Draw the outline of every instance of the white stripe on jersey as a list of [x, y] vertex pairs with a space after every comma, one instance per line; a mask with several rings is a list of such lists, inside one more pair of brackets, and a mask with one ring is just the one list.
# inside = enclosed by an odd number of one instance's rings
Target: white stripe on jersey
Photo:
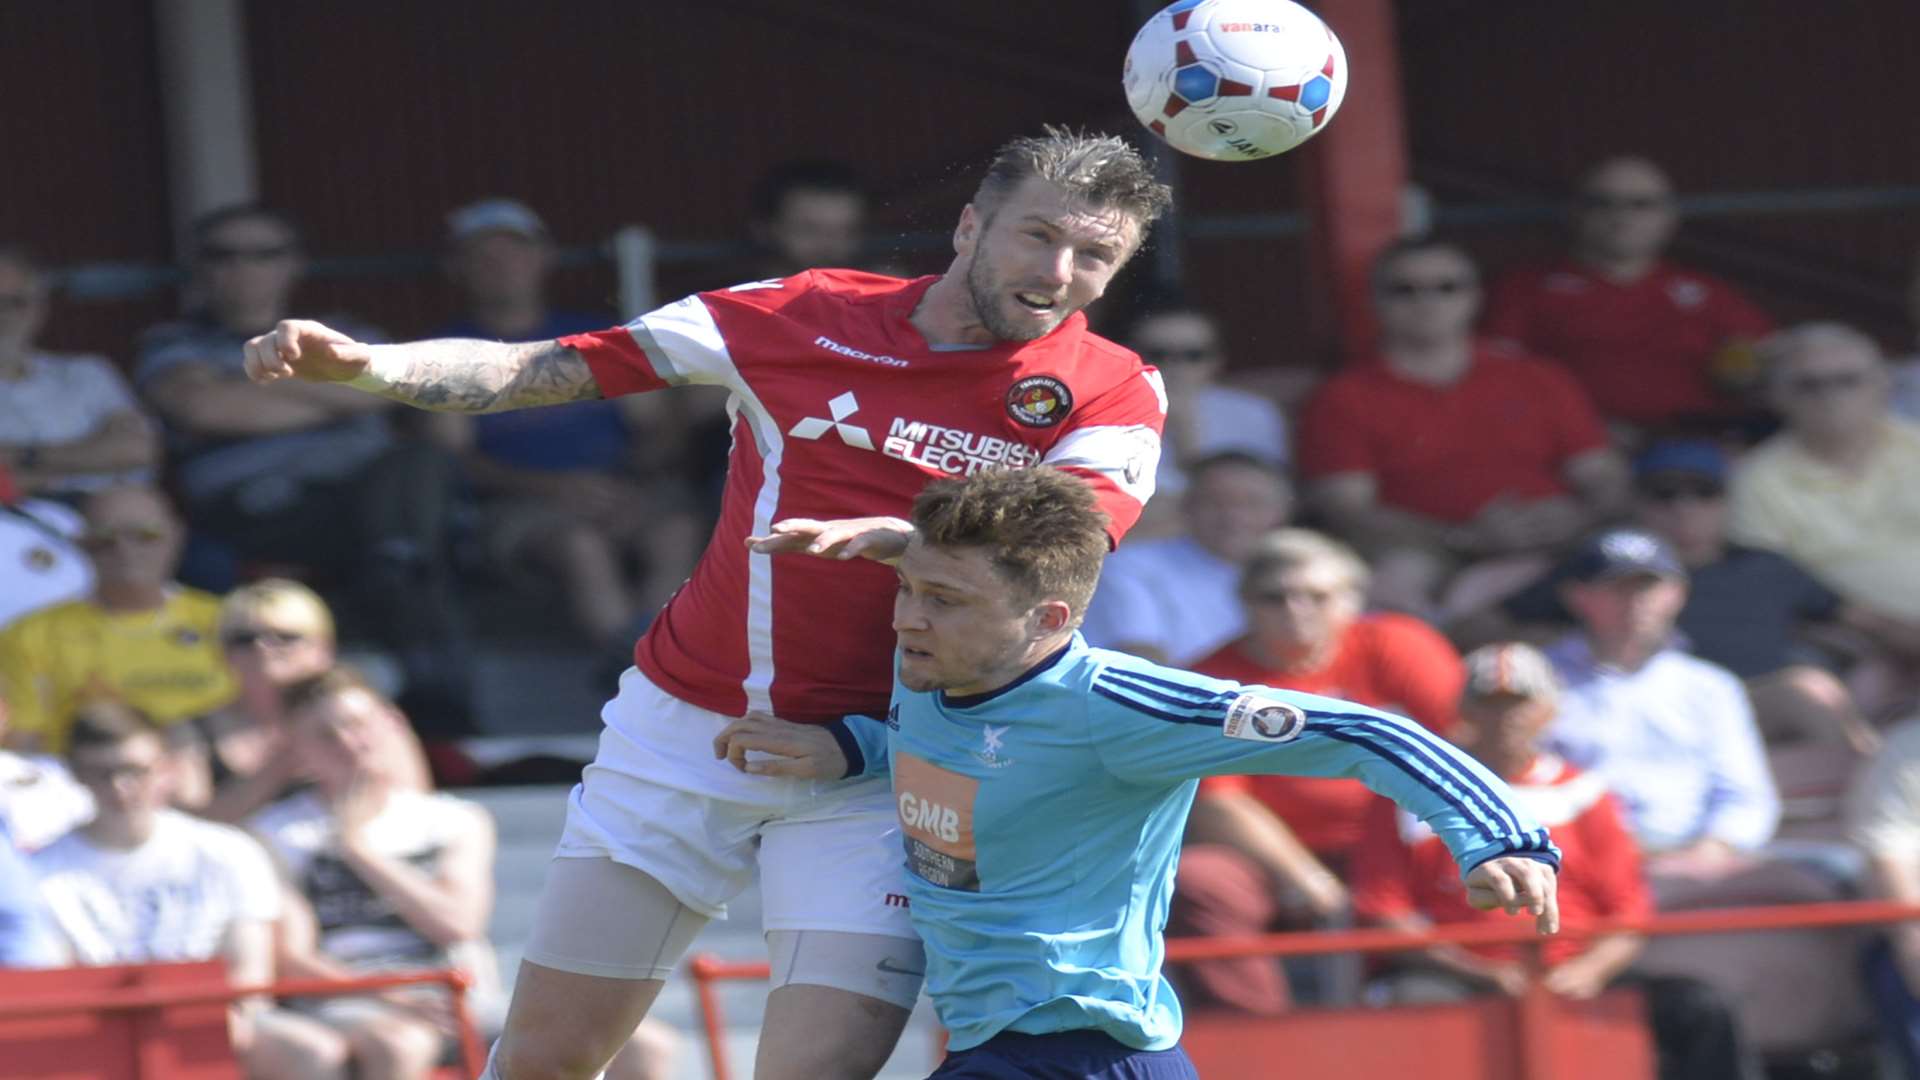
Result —
[[696, 294], [647, 313], [627, 324], [625, 328], [649, 360], [657, 376], [671, 385], [700, 384], [724, 385], [738, 389], [742, 385], [723, 338], [704, 302]]
[[1159, 436], [1147, 425], [1096, 425], [1077, 429], [1062, 437], [1044, 457], [1040, 464], [1095, 473], [1105, 478], [1127, 495], [1144, 505], [1153, 494], [1161, 447]]
[[[744, 414], [762, 461], [762, 484], [754, 496], [751, 535], [768, 535], [780, 498], [784, 439], [779, 426], [738, 370], [710, 310], [698, 296], [691, 296], [640, 317], [626, 327], [662, 379], [674, 385], [692, 383], [726, 385], [732, 392], [726, 404], [730, 429]], [[772, 556], [748, 552], [745, 620], [748, 672], [742, 686], [749, 709], [772, 712], [770, 689], [774, 677]]]

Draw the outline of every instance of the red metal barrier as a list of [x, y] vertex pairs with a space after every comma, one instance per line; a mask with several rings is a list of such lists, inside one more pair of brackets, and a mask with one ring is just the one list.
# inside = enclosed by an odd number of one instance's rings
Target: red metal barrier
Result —
[[[1418, 934], [1379, 929], [1282, 933], [1242, 937], [1169, 939], [1165, 955], [1170, 962], [1264, 955], [1281, 957], [1347, 953], [1384, 953], [1414, 951], [1438, 944], [1515, 944], [1532, 946], [1533, 970], [1541, 970], [1539, 947], [1545, 942], [1532, 928], [1532, 918], [1521, 916], [1505, 922], [1443, 926]], [[1654, 937], [1766, 930], [1841, 928], [1920, 920], [1920, 906], [1873, 900], [1813, 904], [1728, 908], [1661, 914], [1647, 920], [1609, 920], [1561, 930], [1560, 938], [1585, 939], [1626, 930]], [[732, 1080], [724, 1043], [725, 1020], [713, 984], [719, 980], [764, 979], [770, 974], [767, 962], [728, 962], [708, 953], [693, 956], [688, 966], [696, 985], [710, 1052], [713, 1080]], [[1536, 981], [1517, 1003], [1514, 1035], [1518, 1067], [1513, 1074], [1519, 1080], [1561, 1080], [1554, 1066], [1555, 1050], [1542, 1031], [1552, 1022], [1555, 998]]]
[[[277, 997], [316, 997], [366, 993], [409, 986], [442, 985], [447, 988], [456, 1026], [460, 1068], [465, 1077], [476, 1076], [484, 1064], [484, 1054], [466, 1002], [472, 980], [463, 972], [451, 969], [373, 975], [346, 980], [284, 980], [261, 986], [233, 986], [225, 982], [220, 965], [149, 965], [124, 969], [136, 972], [179, 968], [210, 971], [218, 981], [193, 981], [182, 984], [153, 983], [69, 992], [35, 993], [32, 997], [12, 999], [7, 995], [9, 981], [24, 987], [56, 980], [68, 973], [100, 973], [103, 969], [66, 969], [58, 971], [17, 971], [0, 974], [0, 1022], [81, 1014], [152, 1013], [194, 1005], [228, 1005], [241, 998], [262, 995]], [[169, 1080], [163, 1073], [151, 1071], [136, 1061], [128, 1076], [133, 1080]]]

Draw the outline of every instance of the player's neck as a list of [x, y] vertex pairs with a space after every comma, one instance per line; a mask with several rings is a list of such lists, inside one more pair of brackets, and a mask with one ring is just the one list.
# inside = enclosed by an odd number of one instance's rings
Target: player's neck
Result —
[[991, 346], [999, 343], [998, 339], [986, 328], [970, 299], [963, 274], [950, 270], [927, 288], [908, 320], [930, 346]]
[[1074, 632], [1074, 628], [1069, 628], [1030, 643], [1014, 661], [992, 672], [983, 674], [979, 680], [966, 686], [947, 688], [944, 692], [949, 698], [972, 698], [994, 693], [1023, 679], [1069, 645]]

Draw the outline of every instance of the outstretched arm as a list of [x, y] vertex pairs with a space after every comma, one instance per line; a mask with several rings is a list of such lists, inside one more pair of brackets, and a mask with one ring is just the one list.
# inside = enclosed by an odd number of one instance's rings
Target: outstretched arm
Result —
[[575, 350], [552, 341], [517, 344], [458, 339], [445, 339], [394, 345], [367, 345], [311, 320], [285, 320], [272, 331], [250, 340], [245, 347], [245, 369], [252, 380], [264, 383], [291, 378], [321, 383], [338, 382], [401, 403], [438, 411], [482, 413], [600, 398], [600, 389], [583, 357]]

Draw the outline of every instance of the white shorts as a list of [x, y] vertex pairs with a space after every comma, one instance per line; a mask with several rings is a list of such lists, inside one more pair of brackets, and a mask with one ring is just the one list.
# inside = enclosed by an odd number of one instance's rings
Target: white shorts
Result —
[[570, 795], [566, 824], [556, 857], [607, 858], [653, 876], [689, 909], [710, 917], [725, 917], [725, 903], [749, 885], [759, 867], [766, 930], [824, 930], [916, 938], [906, 907], [902, 840], [888, 779], [813, 781], [746, 775], [712, 754], [712, 739], [731, 719], [671, 697], [632, 667], [621, 676], [617, 696], [605, 706], [598, 754]]

